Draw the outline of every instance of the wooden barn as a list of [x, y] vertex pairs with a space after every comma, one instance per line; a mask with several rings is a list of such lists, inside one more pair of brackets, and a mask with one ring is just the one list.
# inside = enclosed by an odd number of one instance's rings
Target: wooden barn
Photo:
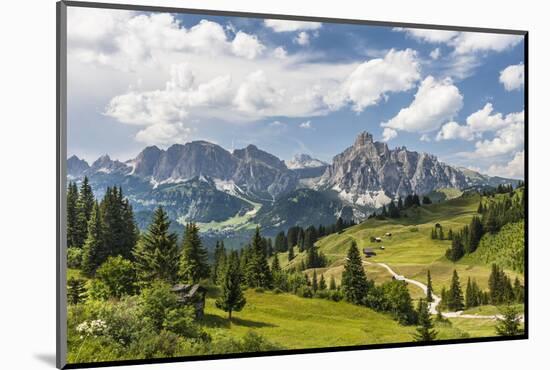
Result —
[[172, 287], [172, 291], [178, 296], [177, 300], [179, 304], [186, 305], [193, 305], [195, 312], [195, 316], [199, 319], [203, 317], [204, 313], [206, 293], [208, 291], [203, 287], [198, 284], [177, 284]]
[[364, 255], [368, 258], [374, 256], [376, 256], [376, 253], [373, 248], [365, 248], [363, 249]]

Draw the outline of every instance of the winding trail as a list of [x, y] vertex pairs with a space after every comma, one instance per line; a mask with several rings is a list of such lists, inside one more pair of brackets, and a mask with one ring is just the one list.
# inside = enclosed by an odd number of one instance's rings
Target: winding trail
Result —
[[[427, 295], [427, 286], [420, 282], [406, 277], [398, 274], [393, 270], [385, 263], [376, 263], [365, 261], [363, 261], [363, 264], [368, 265], [378, 265], [384, 268], [397, 280], [401, 280], [419, 287]], [[446, 318], [455, 318], [460, 317], [460, 318], [483, 319], [490, 319], [495, 320], [504, 318], [502, 315], [487, 315], [467, 314], [463, 314], [463, 311], [457, 311], [455, 312], [441, 312], [442, 316]], [[441, 298], [432, 292], [433, 302], [430, 302], [429, 309], [430, 313], [434, 315], [437, 314], [437, 307], [441, 301]], [[524, 320], [524, 315], [521, 315], [521, 322], [525, 321]]]

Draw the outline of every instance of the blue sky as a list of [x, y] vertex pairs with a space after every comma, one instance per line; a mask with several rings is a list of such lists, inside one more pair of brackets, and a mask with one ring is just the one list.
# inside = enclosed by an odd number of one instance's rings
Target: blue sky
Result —
[[68, 16], [68, 152], [92, 161], [105, 152], [120, 160], [130, 159], [147, 145], [167, 146], [194, 140], [213, 141], [230, 150], [253, 144], [284, 159], [290, 159], [294, 154], [305, 153], [326, 161], [352, 144], [359, 131], [368, 131], [391, 147], [400, 146], [435, 154], [447, 163], [465, 166], [495, 175], [523, 177], [523, 68], [524, 44], [521, 36], [354, 25], [176, 14], [160, 14], [70, 7]]

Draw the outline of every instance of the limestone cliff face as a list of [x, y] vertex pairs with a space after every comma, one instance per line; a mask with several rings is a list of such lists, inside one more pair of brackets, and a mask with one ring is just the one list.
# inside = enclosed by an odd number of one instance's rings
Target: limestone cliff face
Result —
[[371, 134], [363, 131], [356, 139], [354, 144], [333, 158], [333, 163], [328, 167], [320, 178], [316, 187], [320, 189], [330, 188], [338, 192], [342, 198], [359, 205], [378, 207], [396, 197], [413, 193], [426, 194], [436, 189], [445, 187], [460, 188], [467, 186], [467, 182], [463, 173], [456, 169], [441, 162], [434, 155], [409, 151], [405, 147], [397, 148], [390, 150], [386, 143], [374, 142]]

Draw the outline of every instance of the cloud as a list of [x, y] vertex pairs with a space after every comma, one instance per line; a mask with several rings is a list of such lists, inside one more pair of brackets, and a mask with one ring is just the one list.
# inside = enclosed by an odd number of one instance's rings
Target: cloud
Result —
[[201, 84], [197, 84], [193, 73], [185, 63], [172, 66], [170, 79], [163, 89], [159, 89], [141, 92], [137, 91], [132, 91], [113, 97], [106, 108], [105, 114], [125, 124], [146, 127], [136, 134], [136, 140], [153, 144], [155, 138], [161, 143], [166, 142], [170, 135], [174, 135], [174, 140], [191, 132], [190, 128], [185, 125], [190, 109], [200, 107], [210, 107], [227, 104], [231, 97], [230, 92], [231, 78], [227, 76], [220, 76]]
[[291, 32], [303, 30], [316, 30], [322, 27], [322, 24], [318, 22], [310, 22], [296, 21], [282, 20], [264, 19], [264, 25], [269, 28], [276, 32]]
[[501, 52], [518, 44], [523, 38], [523, 36], [517, 35], [510, 35], [493, 33], [471, 32], [465, 32], [438, 30], [405, 28], [394, 28], [395, 31], [404, 32], [410, 37], [422, 42], [433, 43], [440, 43], [445, 44], [454, 49], [455, 54], [464, 54], [487, 51]]
[[394, 31], [405, 32], [409, 36], [417, 40], [432, 43], [444, 43], [449, 42], [460, 33], [456, 31], [437, 30], [427, 29], [405, 28], [394, 28]]
[[498, 176], [512, 178], [516, 178], [520, 179], [524, 178], [525, 163], [524, 158], [524, 149], [515, 154], [512, 160], [507, 163], [503, 165], [491, 165], [487, 171], [489, 175], [494, 176]]
[[82, 62], [108, 66], [123, 70], [130, 70], [137, 68], [146, 63], [154, 63], [167, 52], [189, 52], [211, 56], [216, 55], [233, 55], [244, 58], [251, 59], [261, 55], [265, 47], [255, 35], [251, 35], [241, 31], [236, 32], [235, 37], [231, 40], [221, 24], [207, 20], [203, 20], [187, 30], [173, 15], [166, 13], [140, 14], [135, 12], [101, 9], [94, 10], [86, 8], [70, 8], [68, 18], [68, 52]]
[[357, 112], [363, 111], [366, 107], [378, 104], [379, 101], [387, 97], [388, 93], [407, 91], [415, 86], [416, 81], [420, 80], [420, 66], [417, 57], [416, 51], [409, 49], [399, 51], [392, 49], [382, 58], [375, 58], [361, 64], [353, 71], [339, 89], [336, 90], [325, 97], [326, 103], [334, 110], [340, 109], [344, 105], [349, 102], [353, 104], [352, 109]]
[[461, 32], [456, 38], [451, 41], [451, 45], [454, 46], [456, 54], [464, 54], [473, 52], [488, 51], [501, 52], [515, 46], [523, 40], [523, 36], [515, 35], [510, 35], [490, 33], [468, 32]]
[[487, 103], [483, 108], [471, 114], [466, 120], [466, 125], [461, 125], [456, 122], [449, 122], [443, 125], [436, 138], [437, 141], [457, 139], [472, 140], [476, 138], [480, 138], [482, 133], [490, 131], [496, 131], [517, 122], [523, 122], [523, 112], [511, 113], [504, 117], [501, 113], [493, 113], [493, 106], [491, 103]]
[[382, 126], [398, 130], [402, 130], [410, 132], [429, 132], [439, 128], [442, 123], [454, 117], [463, 106], [463, 97], [460, 92], [451, 79], [438, 80], [431, 76], [427, 76], [421, 83], [416, 93], [413, 101], [408, 107], [401, 109], [397, 115], [386, 122], [382, 122]]
[[266, 48], [258, 39], [255, 35], [251, 35], [241, 31], [239, 31], [232, 42], [232, 50], [235, 55], [243, 57], [249, 59], [253, 59], [261, 55]]
[[294, 42], [302, 46], [307, 46], [310, 42], [310, 37], [308, 33], [304, 31], [301, 31], [293, 40]]
[[478, 141], [475, 145], [476, 148], [474, 152], [470, 154], [470, 157], [494, 157], [510, 153], [523, 148], [524, 142], [524, 125], [523, 120], [519, 122], [513, 123], [506, 127], [496, 132], [495, 136], [493, 139]]
[[427, 142], [431, 142], [431, 139], [429, 135], [427, 134], [422, 134], [420, 138], [420, 141]]
[[436, 60], [440, 58], [441, 54], [440, 48], [436, 48], [430, 52], [430, 58], [434, 60]]
[[302, 128], [306, 129], [310, 129], [312, 128], [311, 121], [309, 120], [304, 122], [303, 122], [299, 124], [299, 127]]
[[383, 138], [382, 140], [386, 142], [393, 139], [398, 135], [396, 130], [389, 128], [385, 128], [383, 131]]
[[274, 57], [278, 59], [283, 59], [287, 58], [287, 51], [284, 49], [285, 48], [280, 46], [280, 47], [275, 48], [273, 52]]
[[255, 114], [266, 110], [275, 105], [282, 100], [282, 93], [275, 88], [268, 80], [264, 71], [258, 69], [258, 71], [251, 73], [241, 85], [238, 90], [234, 102], [238, 110], [248, 113]]
[[518, 90], [524, 86], [524, 65], [521, 63], [516, 65], [510, 65], [500, 72], [499, 80], [504, 86], [507, 91]]

